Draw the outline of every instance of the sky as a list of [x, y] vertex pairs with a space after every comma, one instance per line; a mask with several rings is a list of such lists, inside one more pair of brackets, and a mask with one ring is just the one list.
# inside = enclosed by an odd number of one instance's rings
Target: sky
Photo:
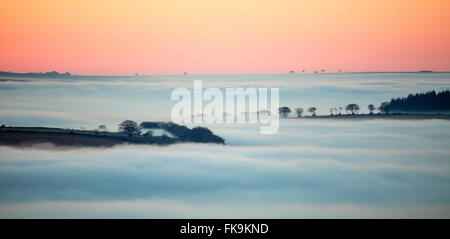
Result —
[[44, 72], [53, 70], [78, 74], [120, 75], [137, 73], [142, 74], [217, 73], [267, 73], [305, 70], [309, 72], [325, 69], [329, 72], [344, 71], [416, 71], [421, 70], [450, 71], [450, 0], [379, 0], [375, 1], [341, 0], [294, 1], [290, 0], [229, 0], [225, 1], [207, 0], [166, 0], [162, 1], [144, 0], [111, 1], [101, 0], [20, 0], [10, 1], [0, 0], [0, 70], [19, 72]]

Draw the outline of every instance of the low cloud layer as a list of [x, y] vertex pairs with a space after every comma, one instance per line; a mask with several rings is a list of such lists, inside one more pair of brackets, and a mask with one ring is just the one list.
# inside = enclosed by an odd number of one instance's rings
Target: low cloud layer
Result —
[[268, 204], [260, 203], [236, 204], [224, 202], [218, 203], [187, 203], [183, 201], [178, 201], [159, 199], [146, 199], [148, 200], [104, 201], [44, 201], [29, 203], [6, 203], [0, 204], [0, 209], [3, 218], [126, 218], [437, 218], [448, 218], [449, 205], [421, 205], [394, 207], [362, 204], [358, 205], [352, 204], [312, 204], [290, 203], [272, 203]]
[[[48, 144], [26, 149], [0, 147], [0, 218], [119, 217], [168, 218], [177, 217], [269, 217], [273, 218], [332, 217], [386, 217], [390, 218], [431, 217], [450, 217], [450, 122], [438, 120], [412, 121], [398, 120], [350, 121], [281, 119], [279, 133], [272, 135], [259, 135], [260, 125], [205, 125], [226, 140], [227, 146], [195, 144], [182, 144], [165, 147], [124, 145], [108, 149], [85, 148], [81, 149], [56, 148]], [[292, 107], [318, 107], [321, 114], [328, 114], [328, 108], [358, 103], [364, 111], [368, 103], [376, 105], [393, 97], [404, 96], [410, 93], [450, 88], [449, 74], [245, 74], [241, 75], [189, 75], [122, 77], [82, 77], [66, 79], [6, 79], [0, 82], [0, 123], [15, 126], [83, 127], [94, 128], [103, 123], [110, 130], [117, 130], [117, 124], [126, 119], [138, 121], [168, 120], [171, 108], [176, 102], [170, 100], [170, 92], [177, 87], [192, 87], [193, 80], [204, 80], [204, 87], [280, 87], [280, 104]]]
[[450, 141], [449, 122], [438, 120], [416, 121], [332, 121], [282, 120], [279, 134], [267, 136], [260, 135], [257, 126], [236, 126], [216, 125], [211, 128], [227, 140], [228, 146], [193, 144], [182, 144], [165, 147], [147, 146], [120, 146], [109, 149], [81, 149], [64, 150], [0, 148], [0, 217], [217, 217], [407, 217], [450, 217], [450, 211]]
[[81, 77], [60, 79], [52, 78], [5, 79], [0, 82], [0, 120], [3, 124], [19, 126], [32, 126], [85, 127], [92, 128], [102, 124], [115, 129], [120, 122], [127, 119], [139, 121], [158, 120], [169, 120], [171, 107], [177, 102], [169, 100], [172, 90], [178, 87], [193, 88], [193, 80], [203, 80], [203, 88], [214, 87], [223, 89], [227, 87], [275, 87], [280, 88], [280, 104], [295, 108], [300, 107], [307, 108], [313, 106], [318, 108], [317, 114], [328, 114], [331, 107], [345, 106], [350, 103], [360, 104], [361, 112], [367, 112], [367, 104], [373, 104], [377, 106], [382, 102], [389, 100], [393, 97], [407, 96], [408, 94], [433, 90], [441, 90], [450, 88], [449, 80], [450, 74], [442, 74], [264, 74], [208, 75], [170, 75], [130, 77]]

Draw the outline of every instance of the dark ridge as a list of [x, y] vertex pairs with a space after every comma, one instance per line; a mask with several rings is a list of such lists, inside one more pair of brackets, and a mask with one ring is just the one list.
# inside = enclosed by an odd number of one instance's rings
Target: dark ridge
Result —
[[[122, 144], [140, 144], [163, 145], [168, 145], [176, 143], [191, 142], [206, 143], [219, 143], [224, 144], [224, 141], [219, 141], [213, 137], [211, 138], [193, 138], [192, 140], [186, 139], [172, 138], [165, 135], [161, 136], [137, 135], [130, 135], [125, 133], [89, 130], [82, 130], [40, 127], [10, 127], [0, 126], [0, 145], [3, 145], [17, 147], [29, 147], [38, 144], [50, 143], [56, 146], [71, 147], [111, 147]], [[205, 132], [196, 135], [204, 136]], [[214, 135], [216, 137], [221, 138]]]
[[448, 90], [442, 91], [436, 94], [435, 90], [423, 93], [411, 94], [410, 93], [407, 97], [391, 99], [391, 100], [386, 106], [390, 112], [450, 112], [450, 91]]
[[382, 119], [389, 120], [430, 120], [434, 119], [445, 120], [450, 120], [450, 114], [422, 114], [400, 113], [392, 113], [386, 114], [378, 113], [376, 114], [358, 114], [324, 115], [313, 116], [291, 117], [286, 118], [289, 119], [314, 119], [320, 120], [320, 119], [343, 120], [384, 120]]
[[60, 73], [56, 71], [46, 72], [42, 73], [42, 72], [37, 73], [33, 72], [23, 73], [18, 73], [6, 71], [0, 71], [0, 76], [5, 76], [32, 77], [69, 77], [72, 75], [68, 72], [62, 73]]
[[171, 122], [142, 122], [140, 125], [141, 128], [148, 129], [162, 129], [167, 131], [179, 139], [186, 142], [210, 143], [225, 144], [225, 140], [219, 136], [212, 134], [214, 133], [207, 128], [203, 127], [197, 127], [190, 129], [185, 126], [181, 125]]

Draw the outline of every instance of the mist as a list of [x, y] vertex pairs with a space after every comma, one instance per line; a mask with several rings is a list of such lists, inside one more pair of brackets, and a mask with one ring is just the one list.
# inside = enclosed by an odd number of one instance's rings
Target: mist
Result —
[[376, 217], [383, 218], [450, 217], [450, 154], [450, 141], [449, 122], [440, 120], [412, 121], [380, 120], [370, 121], [346, 121], [282, 120], [280, 132], [274, 135], [260, 136], [257, 125], [215, 125], [210, 128], [225, 138], [227, 145], [181, 144], [163, 147], [123, 145], [108, 149], [85, 148], [81, 149], [36, 148], [18, 149], [0, 146], [0, 218], [86, 218], [118, 217], [123, 218], [178, 218], [219, 217], [321, 218], [346, 217], [355, 218]]
[[170, 120], [170, 110], [178, 102], [170, 100], [171, 91], [178, 87], [193, 88], [193, 80], [203, 80], [203, 88], [214, 87], [222, 89], [229, 87], [275, 87], [280, 88], [280, 105], [294, 108], [301, 107], [305, 109], [313, 106], [318, 108], [317, 115], [329, 114], [330, 107], [344, 106], [350, 103], [355, 103], [360, 105], [362, 113], [368, 113], [367, 104], [373, 104], [378, 107], [381, 102], [388, 101], [394, 97], [406, 96], [410, 93], [424, 92], [431, 90], [444, 90], [450, 88], [449, 80], [450, 74], [446, 73], [432, 74], [407, 74], [385, 73], [383, 74], [235, 74], [213, 75], [165, 75], [108, 77], [82, 76], [61, 79], [55, 78], [27, 78], [21, 79], [4, 77], [0, 84], [0, 120], [3, 124], [15, 126], [38, 126], [80, 128], [95, 128], [102, 124], [106, 125], [110, 130], [116, 130], [118, 124], [124, 120], [130, 119], [135, 121]]

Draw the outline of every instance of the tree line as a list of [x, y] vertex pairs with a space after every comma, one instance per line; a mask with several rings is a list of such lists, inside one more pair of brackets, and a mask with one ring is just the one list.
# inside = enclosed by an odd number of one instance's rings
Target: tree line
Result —
[[[433, 90], [425, 93], [409, 94], [408, 97], [398, 98], [394, 98], [390, 101], [382, 102], [379, 107], [375, 107], [373, 104], [369, 104], [367, 108], [372, 116], [377, 109], [381, 113], [389, 114], [391, 112], [437, 112], [450, 111], [450, 91], [447, 90], [437, 93]], [[334, 107], [329, 109], [330, 115], [342, 115], [344, 110], [349, 115], [357, 115], [360, 110], [360, 105], [352, 103], [344, 107]], [[293, 110], [286, 106], [284, 106], [279, 108], [279, 115], [286, 118]], [[299, 107], [294, 109], [294, 112], [297, 117], [302, 117], [304, 112], [303, 108]], [[317, 109], [316, 107], [310, 107], [306, 109], [312, 115], [310, 116], [315, 117]]]
[[[149, 130], [141, 136], [148, 137], [152, 137], [152, 133], [151, 129], [161, 129], [166, 131], [170, 133], [174, 136], [183, 141], [190, 142], [215, 143], [224, 144], [225, 140], [219, 136], [215, 135], [212, 131], [205, 127], [197, 127], [190, 129], [188, 127], [171, 122], [143, 122], [139, 125], [135, 122], [131, 120], [126, 120], [119, 124], [119, 132], [126, 134], [130, 137], [134, 135], [141, 135], [143, 129]], [[162, 137], [168, 137], [165, 133]]]
[[450, 111], [450, 91], [448, 90], [442, 91], [436, 94], [435, 90], [423, 93], [411, 94], [410, 93], [407, 97], [391, 99], [391, 102], [385, 102], [390, 111], [395, 112], [422, 112], [437, 111], [435, 112], [444, 111]]

